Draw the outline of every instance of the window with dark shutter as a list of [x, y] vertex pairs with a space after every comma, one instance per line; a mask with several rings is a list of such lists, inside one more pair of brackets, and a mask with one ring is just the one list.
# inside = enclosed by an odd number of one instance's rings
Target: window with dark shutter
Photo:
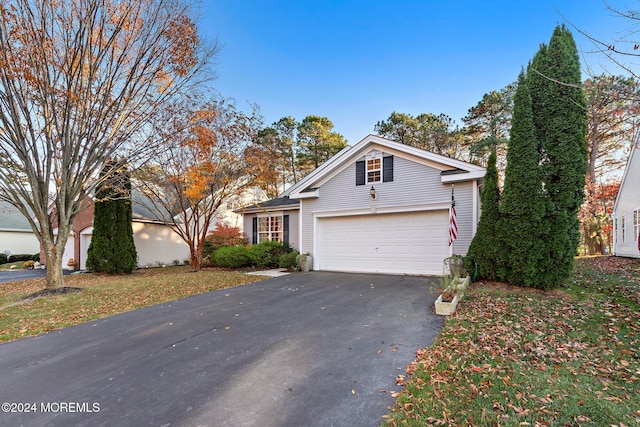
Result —
[[289, 215], [284, 215], [283, 218], [283, 243], [285, 244], [289, 244]]
[[365, 185], [365, 167], [366, 169], [365, 161], [359, 161], [357, 162], [356, 163], [356, 185]]
[[388, 157], [383, 157], [383, 182], [392, 182], [393, 180], [393, 156], [386, 156]]
[[258, 242], [258, 219], [257, 217], [253, 217], [252, 220], [252, 244], [257, 244]]

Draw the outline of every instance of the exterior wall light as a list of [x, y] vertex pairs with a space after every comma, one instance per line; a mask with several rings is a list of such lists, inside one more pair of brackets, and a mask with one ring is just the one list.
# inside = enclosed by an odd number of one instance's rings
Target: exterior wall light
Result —
[[370, 196], [372, 200], [376, 200], [377, 198], [377, 196], [375, 188], [372, 186], [370, 190]]

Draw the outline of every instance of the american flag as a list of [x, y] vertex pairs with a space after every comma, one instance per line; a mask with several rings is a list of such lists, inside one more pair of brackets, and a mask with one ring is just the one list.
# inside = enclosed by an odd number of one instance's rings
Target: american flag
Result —
[[451, 246], [453, 242], [457, 239], [458, 232], [457, 221], [453, 188], [452, 189], [452, 198], [450, 211], [449, 216], [449, 246]]

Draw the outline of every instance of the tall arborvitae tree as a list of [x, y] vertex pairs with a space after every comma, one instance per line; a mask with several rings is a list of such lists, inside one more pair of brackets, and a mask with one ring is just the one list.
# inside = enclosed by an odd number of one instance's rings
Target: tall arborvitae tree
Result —
[[547, 287], [559, 286], [571, 273], [579, 239], [579, 223], [577, 215], [584, 197], [585, 176], [587, 171], [586, 130], [586, 102], [582, 91], [579, 58], [574, 40], [569, 30], [559, 25], [554, 31], [548, 47], [543, 44], [529, 67], [527, 77], [532, 99], [532, 108], [537, 138], [539, 142], [540, 162], [542, 168], [543, 194], [546, 209], [545, 220], [549, 227], [548, 234], [544, 236], [545, 253], [540, 266], [541, 281]]
[[472, 241], [467, 255], [475, 261], [477, 269], [477, 277], [492, 280], [496, 279], [499, 266], [502, 265], [501, 256], [504, 252], [500, 243], [498, 230], [497, 226], [500, 218], [499, 206], [500, 200], [500, 192], [498, 184], [498, 173], [496, 165], [497, 156], [494, 146], [489, 157], [486, 172], [484, 179], [484, 186], [481, 197], [482, 207], [482, 212], [477, 231]]
[[125, 168], [113, 162], [108, 162], [101, 171], [102, 184], [98, 189], [95, 196], [94, 221], [92, 238], [88, 251], [86, 264], [88, 269], [98, 272], [105, 272], [111, 274], [130, 273], [136, 268], [137, 260], [137, 254], [133, 237], [132, 222], [131, 188], [130, 177]]
[[543, 288], [549, 288], [550, 284], [541, 282], [538, 267], [544, 254], [544, 242], [542, 238], [545, 234], [543, 218], [545, 212], [541, 192], [542, 186], [538, 147], [533, 117], [531, 97], [523, 70], [520, 74], [514, 100], [514, 106], [510, 139], [508, 143], [504, 190], [500, 210], [501, 216], [498, 228], [501, 238], [501, 247], [504, 252], [504, 262], [498, 270], [498, 278], [513, 284]]

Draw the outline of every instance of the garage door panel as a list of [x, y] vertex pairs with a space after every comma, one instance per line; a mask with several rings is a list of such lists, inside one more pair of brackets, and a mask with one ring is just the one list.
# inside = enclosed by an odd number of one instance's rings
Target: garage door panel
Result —
[[395, 214], [368, 215], [345, 217], [319, 218], [317, 224], [317, 259], [319, 269], [324, 270], [405, 274], [442, 274], [442, 261], [449, 253], [447, 238], [448, 215], [446, 210]]

